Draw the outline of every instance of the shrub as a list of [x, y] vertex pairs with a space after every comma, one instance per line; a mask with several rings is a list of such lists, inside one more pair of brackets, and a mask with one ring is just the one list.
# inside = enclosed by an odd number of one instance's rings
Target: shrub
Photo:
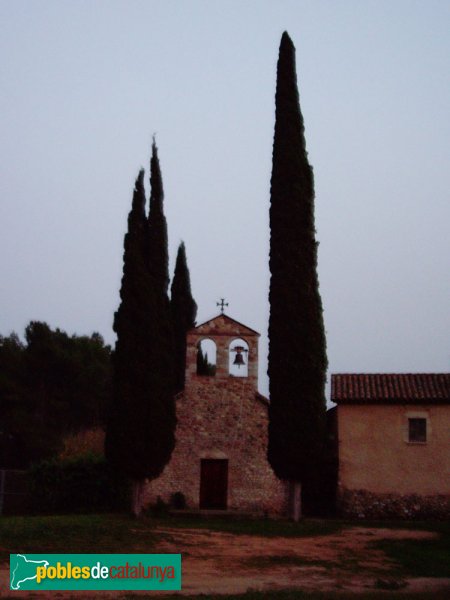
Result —
[[169, 511], [169, 505], [158, 495], [156, 502], [148, 506], [146, 510], [146, 514], [150, 516], [158, 518], [167, 516]]
[[186, 507], [186, 499], [183, 493], [179, 491], [174, 493], [171, 496], [170, 505], [175, 509], [180, 510], [184, 510]]
[[103, 457], [90, 454], [82, 456], [72, 457], [64, 459], [52, 459], [41, 462], [31, 467], [30, 472], [31, 494], [31, 502], [32, 512], [39, 513], [64, 513], [95, 512], [109, 510], [115, 510], [125, 507], [128, 494], [129, 487], [125, 481], [116, 475]]

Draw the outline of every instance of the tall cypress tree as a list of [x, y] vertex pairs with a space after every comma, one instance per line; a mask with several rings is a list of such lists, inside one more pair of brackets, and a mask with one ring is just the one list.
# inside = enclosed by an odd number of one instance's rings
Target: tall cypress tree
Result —
[[144, 171], [141, 170], [136, 181], [131, 210], [128, 217], [128, 230], [124, 240], [123, 274], [120, 292], [121, 303], [114, 317], [113, 328], [117, 335], [117, 339], [113, 356], [113, 397], [107, 427], [105, 443], [105, 451], [108, 459], [118, 471], [125, 474], [133, 481], [135, 494], [137, 485], [145, 476], [145, 450], [143, 440], [149, 391], [149, 382], [146, 349], [148, 345], [148, 334], [153, 316], [147, 308], [152, 291], [152, 284], [146, 261], [147, 225], [145, 206]]
[[169, 283], [168, 260], [168, 244], [167, 225], [163, 209], [164, 194], [162, 178], [158, 155], [157, 146], [153, 138], [152, 149], [152, 153], [150, 165], [150, 184], [151, 188], [149, 214], [148, 217], [148, 240], [147, 257], [149, 270], [158, 289], [159, 297], [168, 300], [167, 292]]
[[156, 144], [153, 140], [150, 170], [150, 182], [151, 186], [150, 205], [147, 228], [147, 263], [153, 287], [152, 305], [148, 307], [152, 314], [150, 338], [147, 367], [150, 375], [149, 401], [152, 407], [152, 422], [147, 434], [152, 437], [153, 450], [151, 473], [146, 476], [152, 479], [160, 475], [171, 456], [175, 443], [175, 428], [176, 424], [174, 390], [174, 354], [173, 331], [168, 293], [169, 276], [168, 271], [168, 247], [167, 226], [163, 208], [164, 192]]
[[191, 290], [189, 270], [187, 264], [185, 246], [182, 241], [178, 249], [173, 281], [171, 288], [171, 309], [174, 332], [175, 386], [175, 391], [178, 392], [184, 389], [185, 380], [186, 336], [188, 330], [195, 326], [195, 322], [197, 311], [197, 305], [192, 296]]
[[[270, 268], [269, 373], [270, 383], [269, 433], [268, 457], [277, 477], [292, 482], [299, 508], [299, 483], [308, 481], [318, 466], [324, 442], [325, 412], [325, 388], [327, 361], [322, 309], [317, 273], [317, 246], [314, 223], [314, 186], [312, 169], [308, 161], [305, 142], [303, 117], [300, 110], [295, 63], [295, 48], [288, 34], [284, 32], [281, 41], [277, 68], [276, 113], [271, 184], [270, 225]], [[299, 511], [298, 507], [293, 516], [298, 519]]]
[[107, 430], [105, 445], [107, 457], [117, 469], [129, 477], [133, 483], [133, 513], [139, 514], [141, 506], [141, 495], [145, 478], [152, 479], [159, 475], [170, 458], [174, 446], [175, 410], [173, 395], [173, 348], [169, 301], [167, 294], [168, 278], [167, 226], [163, 211], [163, 187], [156, 146], [153, 142], [151, 165], [151, 193], [149, 217], [145, 216], [145, 194], [143, 182], [144, 172], [140, 172], [135, 188], [132, 207], [128, 220], [128, 230], [124, 243], [124, 267], [120, 294], [121, 302], [113, 323], [117, 338], [113, 361], [114, 376], [113, 400]]

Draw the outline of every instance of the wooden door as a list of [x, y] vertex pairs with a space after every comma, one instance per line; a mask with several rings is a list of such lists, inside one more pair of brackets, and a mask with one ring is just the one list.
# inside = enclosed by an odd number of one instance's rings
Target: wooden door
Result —
[[210, 509], [225, 510], [227, 507], [228, 468], [228, 459], [201, 459], [201, 466], [200, 489], [200, 509]]

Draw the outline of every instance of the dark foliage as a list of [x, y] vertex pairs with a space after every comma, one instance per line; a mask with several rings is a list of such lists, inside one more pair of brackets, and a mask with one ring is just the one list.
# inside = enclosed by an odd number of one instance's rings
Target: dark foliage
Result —
[[54, 459], [35, 464], [29, 471], [30, 491], [32, 500], [31, 508], [34, 513], [78, 513], [95, 512], [107, 510], [117, 510], [125, 507], [128, 500], [128, 488], [125, 480], [118, 477], [103, 457], [90, 455], [62, 460]]
[[270, 253], [271, 280], [270, 284], [269, 359], [270, 394], [269, 423], [269, 460], [279, 478], [304, 482], [316, 469], [321, 456], [325, 435], [325, 400], [324, 391], [327, 364], [321, 300], [318, 289], [317, 266], [317, 247], [314, 224], [314, 189], [312, 169], [308, 162], [305, 144], [303, 118], [300, 111], [295, 64], [295, 48], [286, 31], [281, 40], [277, 71], [276, 114], [271, 185], [270, 225], [271, 230]]
[[156, 477], [161, 473], [171, 456], [175, 443], [175, 430], [176, 422], [174, 392], [174, 352], [173, 331], [169, 299], [167, 293], [169, 284], [167, 226], [163, 210], [163, 201], [164, 197], [161, 173], [156, 144], [153, 140], [150, 173], [151, 194], [148, 221], [148, 251], [147, 258], [153, 286], [152, 320], [148, 346], [149, 370], [152, 378], [149, 390], [152, 405], [150, 423], [150, 427], [146, 435], [151, 437], [151, 467], [145, 477]]
[[105, 345], [101, 336], [95, 333], [91, 336], [70, 336], [59, 329], [53, 331], [46, 323], [31, 321], [25, 332], [26, 343], [22, 344], [15, 334], [5, 337], [0, 336], [0, 467], [25, 468], [32, 462], [54, 455], [62, 446], [63, 437], [67, 434], [76, 432], [85, 428], [104, 425], [106, 409], [111, 391], [111, 349]]
[[121, 302], [114, 319], [114, 328], [117, 338], [113, 360], [113, 400], [106, 434], [105, 449], [107, 458], [118, 470], [138, 479], [146, 476], [141, 472], [146, 469], [143, 463], [143, 442], [145, 414], [149, 400], [148, 337], [153, 317], [149, 300], [153, 295], [152, 283], [147, 264], [147, 222], [145, 211], [144, 171], [141, 170], [135, 184], [132, 205], [128, 218], [128, 231], [124, 239], [124, 258], [122, 284], [120, 292]]
[[128, 220], [128, 232], [125, 237], [123, 277], [120, 294], [121, 304], [115, 316], [114, 327], [117, 337], [114, 359], [114, 382], [113, 397], [105, 444], [106, 454], [111, 463], [120, 471], [135, 481], [157, 477], [162, 471], [169, 459], [174, 446], [175, 410], [173, 395], [173, 345], [168, 292], [167, 226], [163, 211], [163, 189], [156, 147], [154, 143], [151, 165], [151, 180], [152, 190], [148, 220], [145, 214], [145, 194], [143, 182], [144, 172], [140, 173], [135, 186], [132, 208]]
[[197, 375], [206, 375], [205, 368], [207, 363], [206, 362], [206, 357], [203, 353], [200, 343], [197, 346], [196, 366], [197, 368]]
[[187, 505], [185, 495], [181, 492], [179, 491], [174, 493], [171, 495], [170, 506], [177, 510], [185, 510]]
[[371, 544], [372, 547], [384, 553], [397, 567], [401, 575], [405, 576], [435, 578], [450, 578], [450, 564], [449, 560], [450, 534], [448, 525], [446, 529], [433, 539], [420, 539], [397, 540], [393, 539], [379, 540]]
[[169, 282], [168, 265], [168, 244], [167, 225], [163, 209], [164, 192], [157, 148], [154, 140], [153, 142], [152, 149], [152, 155], [150, 165], [150, 182], [151, 188], [149, 214], [147, 223], [148, 227], [148, 233], [147, 240], [148, 246], [146, 257], [149, 270], [152, 277], [153, 285], [157, 286], [157, 297], [167, 299], [167, 295]]
[[174, 347], [175, 391], [178, 392], [184, 390], [185, 378], [186, 346], [186, 337], [188, 330], [194, 327], [197, 311], [197, 305], [192, 296], [190, 281], [190, 276], [186, 258], [185, 246], [183, 242], [179, 246], [171, 289], [171, 309], [174, 337]]
[[209, 362], [207, 352], [203, 353], [200, 342], [197, 347], [197, 375], [204, 376], [214, 376], [216, 372], [216, 365]]

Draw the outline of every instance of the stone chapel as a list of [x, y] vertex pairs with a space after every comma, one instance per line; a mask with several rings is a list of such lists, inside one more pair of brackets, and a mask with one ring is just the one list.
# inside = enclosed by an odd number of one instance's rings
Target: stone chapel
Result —
[[[186, 370], [185, 390], [176, 397], [177, 424], [175, 448], [171, 458], [160, 477], [148, 483], [144, 493], [144, 505], [154, 505], [159, 498], [173, 506], [174, 495], [185, 498], [186, 509], [237, 511], [276, 516], [285, 514], [287, 501], [285, 486], [274, 474], [267, 460], [268, 426], [268, 400], [258, 392], [258, 333], [222, 313], [214, 318], [190, 330], [187, 335]], [[209, 368], [200, 368], [205, 358]], [[201, 348], [207, 344], [206, 354]]]

